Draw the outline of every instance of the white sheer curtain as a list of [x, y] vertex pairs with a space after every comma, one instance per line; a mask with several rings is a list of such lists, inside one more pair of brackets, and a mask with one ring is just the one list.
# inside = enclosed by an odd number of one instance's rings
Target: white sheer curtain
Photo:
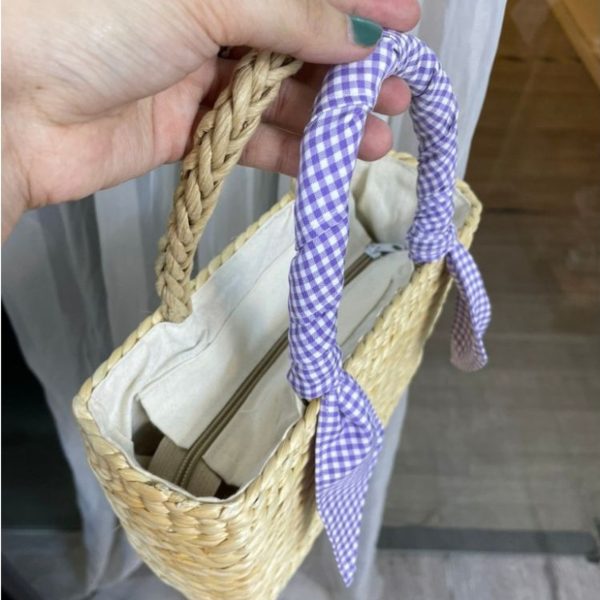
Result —
[[[86, 462], [80, 437], [71, 410], [71, 399], [84, 380], [157, 304], [154, 288], [153, 264], [158, 240], [164, 228], [178, 167], [170, 165], [79, 202], [32, 211], [22, 219], [3, 249], [3, 299], [28, 364], [42, 383], [69, 465], [73, 471], [83, 525], [82, 534], [55, 532], [10, 532], [4, 536], [4, 551], [11, 562], [44, 598], [61, 600], [80, 599], [93, 595], [95, 599], [180, 598], [177, 593], [158, 582], [145, 568], [141, 568]], [[422, 0], [423, 17], [416, 33], [437, 51], [454, 84], [461, 110], [459, 125], [459, 175], [464, 174], [471, 140], [483, 100], [502, 22], [505, 0]], [[288, 178], [238, 167], [226, 182], [220, 202], [200, 244], [198, 263], [203, 265], [272, 204], [289, 185]], [[408, 116], [394, 119], [395, 148], [417, 152]], [[388, 479], [382, 477], [380, 493], [384, 494]]]

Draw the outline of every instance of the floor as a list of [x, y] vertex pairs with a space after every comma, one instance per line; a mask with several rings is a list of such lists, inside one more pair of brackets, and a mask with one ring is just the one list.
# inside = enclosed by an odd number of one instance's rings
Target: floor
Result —
[[597, 566], [572, 557], [518, 556], [506, 556], [458, 553], [399, 553], [395, 551], [380, 551], [378, 566], [386, 582], [384, 600], [406, 599], [412, 600], [597, 600], [600, 587], [600, 571]]
[[[451, 310], [446, 310], [427, 348], [422, 367], [413, 382], [408, 413], [386, 507], [386, 527], [418, 526], [499, 531], [583, 532], [593, 536], [600, 507], [600, 95], [544, 0], [509, 1], [499, 50], [482, 116], [475, 137], [466, 178], [484, 203], [485, 213], [473, 250], [483, 272], [495, 311], [487, 342], [491, 362], [485, 370], [467, 376], [456, 371], [448, 363]], [[486, 554], [401, 553], [385, 551], [381, 560], [395, 586], [407, 586], [406, 598], [592, 598], [569, 587], [594, 582], [596, 593], [600, 588], [600, 570], [581, 558], [530, 556], [526, 559]], [[401, 581], [393, 574], [400, 570], [413, 574]]]

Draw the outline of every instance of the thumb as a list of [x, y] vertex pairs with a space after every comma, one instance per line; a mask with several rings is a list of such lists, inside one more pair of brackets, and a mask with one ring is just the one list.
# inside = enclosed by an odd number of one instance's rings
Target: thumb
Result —
[[382, 27], [371, 20], [345, 14], [324, 0], [211, 0], [212, 15], [216, 26], [207, 32], [218, 45], [238, 46], [242, 45], [272, 50], [290, 54], [307, 62], [333, 64], [353, 61], [367, 56], [382, 34]]

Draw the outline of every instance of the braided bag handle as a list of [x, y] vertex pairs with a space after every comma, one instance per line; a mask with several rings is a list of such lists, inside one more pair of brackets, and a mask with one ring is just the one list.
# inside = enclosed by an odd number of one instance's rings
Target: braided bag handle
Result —
[[157, 277], [156, 288], [161, 301], [160, 310], [166, 321], [182, 322], [191, 313], [191, 276], [195, 252], [204, 229], [218, 201], [223, 180], [239, 160], [242, 151], [259, 124], [261, 115], [277, 95], [283, 80], [297, 72], [302, 63], [288, 56], [272, 52], [252, 50], [240, 60], [229, 85], [220, 94], [212, 110], [203, 117], [194, 134], [192, 148], [183, 160], [179, 183], [174, 194], [173, 203], [166, 232], [159, 242], [159, 254], [155, 268]]

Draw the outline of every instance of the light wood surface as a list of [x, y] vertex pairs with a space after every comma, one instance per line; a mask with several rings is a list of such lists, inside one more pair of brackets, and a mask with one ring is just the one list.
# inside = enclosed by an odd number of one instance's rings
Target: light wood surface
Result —
[[547, 0], [560, 24], [589, 71], [596, 84], [600, 89], [600, 2], [596, 0]]

